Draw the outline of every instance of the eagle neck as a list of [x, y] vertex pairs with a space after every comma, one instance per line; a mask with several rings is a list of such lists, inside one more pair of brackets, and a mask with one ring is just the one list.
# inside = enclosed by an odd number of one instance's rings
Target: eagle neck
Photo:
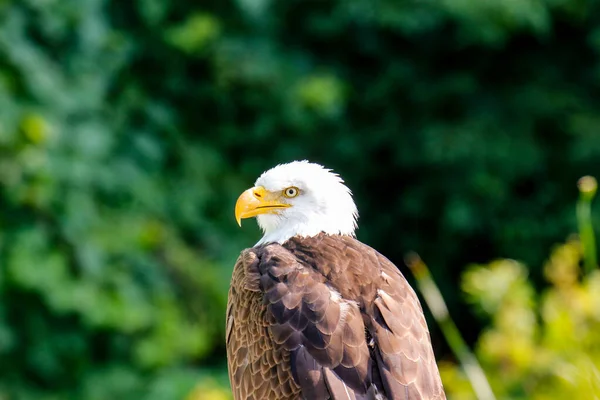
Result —
[[282, 245], [291, 239], [296, 238], [302, 239], [303, 238], [313, 238], [322, 235], [343, 235], [352, 237], [356, 237], [353, 231], [349, 232], [343, 232], [339, 230], [331, 232], [318, 228], [320, 229], [295, 230], [291, 231], [281, 230], [263, 234], [265, 235], [257, 242], [255, 246], [259, 246], [271, 243], [277, 243]]

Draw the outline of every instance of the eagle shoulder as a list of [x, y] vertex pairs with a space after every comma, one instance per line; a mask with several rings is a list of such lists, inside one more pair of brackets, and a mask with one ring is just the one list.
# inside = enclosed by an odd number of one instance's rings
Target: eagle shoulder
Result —
[[285, 349], [277, 347], [269, 336], [266, 328], [268, 324], [264, 304], [264, 293], [260, 291], [259, 284], [258, 265], [260, 261], [259, 254], [253, 249], [247, 249], [242, 252], [235, 265], [233, 270], [227, 305], [226, 344], [229, 378], [233, 396], [235, 400], [262, 400], [267, 398], [275, 400], [292, 399], [298, 398], [300, 390], [290, 371], [290, 355]]

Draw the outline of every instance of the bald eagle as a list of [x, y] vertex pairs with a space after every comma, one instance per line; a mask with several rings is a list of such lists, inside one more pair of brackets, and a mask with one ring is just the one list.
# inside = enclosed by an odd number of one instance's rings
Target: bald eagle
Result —
[[354, 238], [358, 213], [350, 191], [337, 174], [314, 163], [297, 161], [274, 167], [261, 175], [253, 187], [242, 193], [235, 206], [235, 216], [239, 225], [244, 218], [256, 217], [264, 235], [255, 246], [242, 252], [234, 267], [227, 305], [226, 344], [230, 382], [235, 400], [326, 399], [446, 399], [435, 360], [427, 325], [418, 298], [396, 266], [376, 251]]

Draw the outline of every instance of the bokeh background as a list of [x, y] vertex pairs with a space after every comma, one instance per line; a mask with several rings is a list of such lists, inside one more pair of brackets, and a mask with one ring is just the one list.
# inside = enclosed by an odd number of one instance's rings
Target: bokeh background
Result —
[[[352, 189], [361, 214], [358, 237], [387, 256], [416, 284], [404, 262], [405, 253], [416, 250], [427, 264], [464, 339], [475, 352], [498, 399], [591, 399], [600, 397], [600, 277], [592, 267], [584, 274], [575, 208], [579, 195], [576, 183], [582, 175], [600, 175], [600, 3], [592, 0], [204, 0], [200, 2], [157, 0], [1, 0], [0, 13], [0, 400], [110, 399], [203, 400], [229, 398], [224, 345], [224, 315], [230, 272], [240, 250], [253, 245], [261, 235], [252, 220], [238, 228], [232, 215], [236, 198], [263, 171], [281, 162], [307, 158], [337, 170]], [[448, 341], [425, 306], [448, 395], [453, 399], [475, 399], [475, 394]], [[589, 221], [600, 227], [600, 209], [594, 205]]]

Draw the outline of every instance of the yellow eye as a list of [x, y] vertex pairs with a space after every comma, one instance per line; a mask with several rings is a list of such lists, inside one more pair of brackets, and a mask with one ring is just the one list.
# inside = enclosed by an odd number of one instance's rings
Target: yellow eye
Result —
[[296, 197], [299, 193], [300, 192], [298, 188], [296, 187], [287, 187], [283, 192], [284, 196], [288, 198], [292, 198]]

